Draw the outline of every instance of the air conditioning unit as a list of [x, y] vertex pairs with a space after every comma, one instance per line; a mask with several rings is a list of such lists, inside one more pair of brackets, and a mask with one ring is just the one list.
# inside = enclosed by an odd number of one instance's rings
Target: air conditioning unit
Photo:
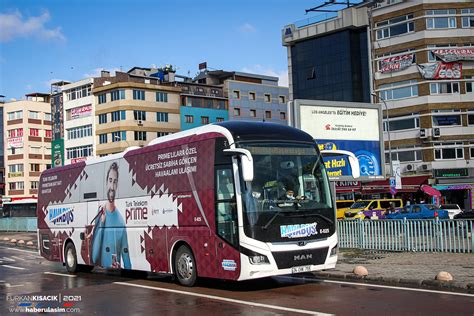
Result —
[[432, 168], [431, 164], [420, 164], [418, 170], [421, 171], [428, 171], [432, 170]]
[[438, 137], [442, 136], [439, 134], [441, 134], [440, 132], [440, 128], [433, 128], [433, 132], [432, 135], [433, 133], [432, 137]]
[[414, 164], [407, 164], [405, 167], [405, 171], [410, 172], [412, 172], [416, 170], [416, 165]]
[[138, 120], [137, 124], [139, 125], [137, 126], [143, 126], [143, 124], [142, 120]]
[[422, 138], [423, 139], [428, 137], [428, 133], [427, 129], [423, 128], [420, 128], [420, 138]]

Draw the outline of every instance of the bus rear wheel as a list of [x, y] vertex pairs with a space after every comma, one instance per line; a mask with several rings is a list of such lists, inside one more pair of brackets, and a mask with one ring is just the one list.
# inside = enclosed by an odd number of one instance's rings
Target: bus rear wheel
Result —
[[174, 265], [175, 274], [177, 278], [179, 283], [182, 285], [191, 287], [195, 284], [197, 277], [196, 262], [191, 250], [188, 246], [183, 245], [179, 247], [176, 253]]
[[69, 273], [75, 273], [78, 271], [78, 267], [76, 251], [73, 243], [69, 242], [66, 246], [65, 251], [65, 264], [66, 268]]

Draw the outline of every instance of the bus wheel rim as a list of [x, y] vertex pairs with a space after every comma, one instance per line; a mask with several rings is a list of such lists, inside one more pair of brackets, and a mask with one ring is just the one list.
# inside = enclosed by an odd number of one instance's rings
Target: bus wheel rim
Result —
[[67, 252], [67, 263], [69, 267], [72, 267], [74, 264], [74, 256], [71, 249], [70, 248]]
[[189, 279], [192, 277], [193, 271], [193, 261], [190, 255], [188, 254], [182, 254], [179, 259], [178, 262], [178, 272], [180, 276], [184, 279]]

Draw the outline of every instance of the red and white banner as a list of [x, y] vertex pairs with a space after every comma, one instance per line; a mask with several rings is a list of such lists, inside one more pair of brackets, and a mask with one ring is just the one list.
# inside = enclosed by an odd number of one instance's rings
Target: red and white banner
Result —
[[457, 48], [455, 49], [440, 49], [432, 50], [432, 51], [437, 57], [441, 59], [445, 62], [451, 62], [465, 60], [474, 60], [474, 48]]
[[388, 58], [380, 60], [380, 72], [383, 73], [399, 71], [403, 70], [409, 67], [413, 62], [414, 54], [404, 54], [406, 55], [402, 55]]
[[90, 116], [92, 113], [92, 105], [90, 104], [88, 105], [87, 105], [71, 109], [71, 119], [77, 119], [77, 118]]
[[424, 79], [460, 79], [462, 75], [462, 63], [455, 62], [451, 63], [438, 62], [434, 63], [426, 63], [417, 65], [420, 73]]
[[23, 147], [23, 137], [12, 137], [7, 139], [7, 143], [9, 148], [19, 148]]
[[86, 161], [87, 159], [87, 157], [80, 157], [78, 158], [72, 158], [71, 160], [71, 164], [77, 163], [82, 161]]

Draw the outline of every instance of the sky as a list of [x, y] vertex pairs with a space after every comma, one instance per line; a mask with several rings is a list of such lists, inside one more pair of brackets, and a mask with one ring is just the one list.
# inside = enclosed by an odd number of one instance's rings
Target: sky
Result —
[[5, 101], [24, 98], [25, 94], [35, 92], [49, 93], [51, 82], [63, 80], [72, 82], [93, 76], [99, 76], [101, 70], [118, 71], [127, 71], [133, 67], [145, 67], [173, 65], [181, 75], [195, 76], [198, 72], [198, 63], [207, 62], [208, 69], [248, 72], [280, 77], [279, 85], [288, 86], [287, 50], [282, 45], [281, 33], [284, 26], [305, 19], [316, 16], [322, 13], [305, 13], [305, 9], [314, 7], [324, 2], [311, 0], [141, 0], [130, 1], [120, 0], [64, 0], [0, 0], [0, 95], [5, 96]]

